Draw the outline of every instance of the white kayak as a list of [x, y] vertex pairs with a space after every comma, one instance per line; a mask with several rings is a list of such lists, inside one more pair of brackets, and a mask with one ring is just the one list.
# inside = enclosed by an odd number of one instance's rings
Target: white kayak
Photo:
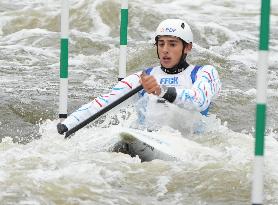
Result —
[[151, 132], [133, 129], [127, 128], [119, 132], [118, 135], [120, 138], [120, 142], [116, 144], [114, 151], [122, 152], [129, 154], [133, 157], [138, 155], [142, 161], [150, 161], [154, 159], [171, 160], [190, 160], [193, 156], [198, 157], [205, 156], [207, 157], [209, 155], [215, 157], [219, 156], [216, 151], [185, 138], [178, 132], [172, 132], [164, 130], [154, 131]]

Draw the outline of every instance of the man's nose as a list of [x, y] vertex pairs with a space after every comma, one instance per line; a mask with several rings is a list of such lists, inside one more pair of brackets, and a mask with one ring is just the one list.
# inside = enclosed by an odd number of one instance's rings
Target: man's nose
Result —
[[163, 47], [162, 52], [164, 53], [168, 53], [169, 49], [169, 47], [166, 43]]

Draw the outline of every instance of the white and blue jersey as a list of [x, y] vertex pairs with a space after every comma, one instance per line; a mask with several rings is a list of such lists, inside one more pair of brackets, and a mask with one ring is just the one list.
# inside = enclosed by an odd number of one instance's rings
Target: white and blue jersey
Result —
[[[189, 104], [193, 106], [196, 110], [200, 111], [203, 115], [207, 115], [211, 101], [217, 96], [221, 88], [221, 83], [217, 71], [214, 67], [209, 65], [201, 66], [197, 66], [189, 65], [186, 69], [179, 73], [175, 74], [168, 74], [163, 71], [160, 66], [149, 68], [145, 70], [148, 75], [154, 76], [158, 84], [168, 87], [175, 87], [177, 94], [177, 96], [173, 103], [179, 106], [184, 107]], [[135, 87], [139, 86], [140, 82], [139, 83], [141, 72], [139, 72], [129, 76], [118, 82], [116, 86], [113, 87], [111, 92], [96, 98], [91, 102], [83, 106], [69, 116], [63, 123], [70, 129], [81, 123], [106, 106], [124, 95]], [[139, 97], [146, 97], [148, 95], [144, 90], [139, 92]]]

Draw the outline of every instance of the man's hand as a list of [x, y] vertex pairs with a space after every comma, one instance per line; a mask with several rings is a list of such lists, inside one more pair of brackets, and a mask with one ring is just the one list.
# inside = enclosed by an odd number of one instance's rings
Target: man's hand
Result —
[[144, 72], [143, 72], [140, 77], [141, 77], [140, 82], [142, 85], [145, 91], [149, 94], [153, 94], [159, 96], [161, 92], [160, 85], [159, 85], [154, 77], [150, 75], [148, 75]]
[[68, 127], [67, 129], [66, 125], [59, 123], [57, 125], [57, 130], [59, 134], [63, 134], [68, 131]]

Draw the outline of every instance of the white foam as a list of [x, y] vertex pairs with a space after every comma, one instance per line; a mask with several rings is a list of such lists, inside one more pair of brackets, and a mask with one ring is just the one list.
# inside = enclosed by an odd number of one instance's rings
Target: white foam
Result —
[[233, 60], [239, 61], [245, 65], [247, 65], [249, 67], [255, 67], [257, 63], [257, 57], [258, 59], [257, 55], [258, 57], [257, 51], [250, 50], [248, 49], [244, 49], [246, 50], [242, 50], [237, 53], [233, 54], [228, 57], [228, 59]]
[[245, 94], [250, 96], [255, 97], [257, 92], [255, 88], [253, 88], [245, 92]]

